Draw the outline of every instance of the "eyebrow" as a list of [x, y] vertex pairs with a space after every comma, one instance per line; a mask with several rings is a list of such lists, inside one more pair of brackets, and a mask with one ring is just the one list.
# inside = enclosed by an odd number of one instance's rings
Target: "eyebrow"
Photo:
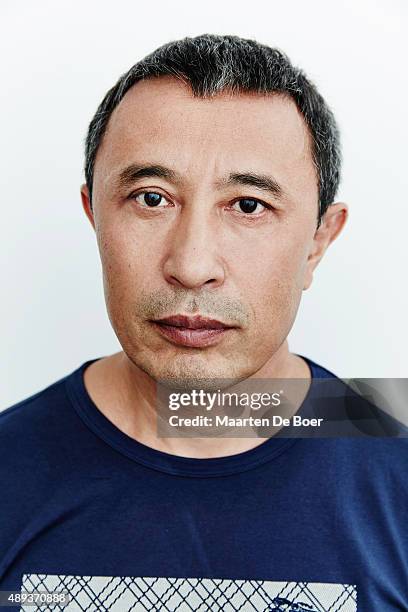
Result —
[[[131, 164], [121, 171], [115, 181], [115, 185], [117, 189], [125, 189], [141, 178], [156, 177], [170, 180], [174, 182], [181, 182], [181, 176], [173, 170], [165, 166], [159, 164], [145, 165]], [[284, 190], [281, 186], [273, 177], [268, 175], [249, 172], [236, 172], [230, 174], [228, 178], [217, 182], [217, 186], [242, 185], [248, 185], [266, 191], [279, 198], [283, 198], [286, 195]]]
[[227, 181], [223, 181], [223, 184], [232, 185], [248, 185], [266, 191], [279, 198], [283, 198], [285, 196], [285, 192], [279, 183], [271, 176], [254, 173], [231, 173]]
[[174, 181], [178, 181], [179, 177], [177, 173], [167, 167], [160, 165], [143, 165], [131, 164], [120, 172], [115, 181], [115, 186], [119, 189], [123, 189], [130, 186], [136, 181], [142, 178], [151, 177], [155, 177], [173, 180]]

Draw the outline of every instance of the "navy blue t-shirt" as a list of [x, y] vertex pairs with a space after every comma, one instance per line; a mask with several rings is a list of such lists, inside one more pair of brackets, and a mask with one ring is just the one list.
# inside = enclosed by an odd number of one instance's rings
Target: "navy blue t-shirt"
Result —
[[[47, 592], [66, 591], [71, 599], [65, 610], [153, 611], [246, 612], [252, 611], [379, 612], [408, 610], [408, 439], [373, 437], [301, 438], [274, 436], [253, 449], [231, 456], [208, 459], [185, 458], [153, 450], [123, 433], [100, 412], [87, 393], [82, 376], [90, 361], [38, 394], [0, 413], [0, 591]], [[312, 396], [315, 380], [336, 377], [307, 358], [312, 374]], [[22, 610], [55, 609], [44, 607], [22, 606]]]

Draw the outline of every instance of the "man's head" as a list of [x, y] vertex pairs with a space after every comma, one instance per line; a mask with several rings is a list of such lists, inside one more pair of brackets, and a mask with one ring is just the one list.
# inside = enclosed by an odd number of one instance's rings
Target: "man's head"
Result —
[[[86, 143], [86, 183], [81, 190], [84, 207], [95, 228], [103, 267], [105, 292], [110, 319], [121, 344], [131, 361], [154, 378], [177, 382], [213, 378], [246, 378], [258, 372], [283, 344], [295, 319], [302, 291], [311, 284], [313, 271], [327, 247], [343, 227], [348, 208], [343, 204], [333, 204], [339, 180], [340, 159], [338, 133], [333, 117], [321, 96], [301, 71], [294, 68], [282, 52], [236, 37], [206, 35], [165, 45], [130, 69], [106, 95], [90, 125]], [[175, 314], [210, 318], [232, 327], [224, 331], [174, 333], [173, 327], [153, 322]], [[191, 324], [179, 318], [175, 326]]]

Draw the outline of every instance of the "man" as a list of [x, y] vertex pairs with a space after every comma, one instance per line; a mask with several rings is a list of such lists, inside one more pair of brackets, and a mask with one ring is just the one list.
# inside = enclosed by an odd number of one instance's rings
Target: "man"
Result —
[[[347, 205], [335, 201], [340, 169], [339, 137], [333, 115], [312, 83], [281, 52], [238, 37], [206, 35], [167, 44], [131, 68], [106, 95], [90, 124], [86, 144], [85, 183], [80, 190], [84, 209], [95, 231], [102, 262], [107, 312], [124, 352], [86, 363], [60, 381], [0, 415], [2, 487], [0, 542], [0, 589], [6, 591], [69, 593], [68, 610], [248, 610], [382, 611], [408, 609], [408, 540], [406, 527], [408, 454], [406, 440], [364, 437], [293, 437], [277, 426], [265, 436], [157, 435], [156, 393], [160, 383], [168, 389], [220, 386], [270, 379], [288, 379], [305, 383], [289, 415], [304, 414], [319, 380], [339, 381], [328, 369], [289, 351], [287, 340], [303, 291], [310, 287], [315, 268], [346, 222]], [[328, 399], [324, 408], [328, 415], [332, 406]]]

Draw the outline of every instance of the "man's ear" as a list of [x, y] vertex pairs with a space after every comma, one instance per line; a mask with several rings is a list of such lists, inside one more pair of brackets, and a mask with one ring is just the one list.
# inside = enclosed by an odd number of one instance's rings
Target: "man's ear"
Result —
[[342, 230], [348, 217], [348, 205], [342, 202], [340, 202], [329, 205], [321, 220], [321, 224], [315, 233], [307, 262], [303, 290], [309, 289], [313, 279], [313, 273], [329, 245], [335, 240]]
[[94, 216], [91, 204], [91, 198], [90, 200], [89, 190], [86, 184], [82, 184], [80, 192], [81, 192], [81, 196], [83, 208], [93, 228], [95, 229], [95, 223]]

